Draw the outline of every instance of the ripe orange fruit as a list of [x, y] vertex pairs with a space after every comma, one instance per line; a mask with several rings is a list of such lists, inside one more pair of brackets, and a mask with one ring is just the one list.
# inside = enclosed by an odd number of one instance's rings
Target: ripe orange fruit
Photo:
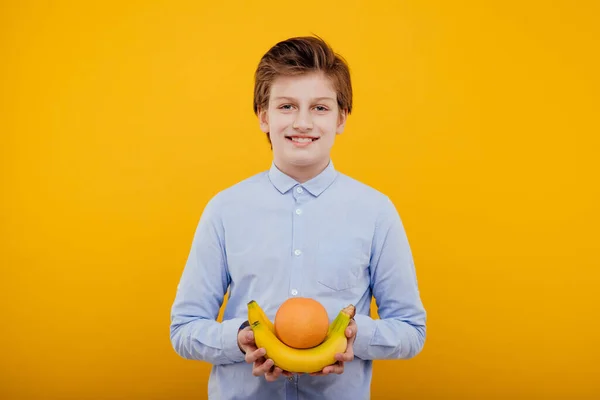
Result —
[[311, 298], [294, 297], [287, 300], [280, 306], [275, 316], [274, 325], [276, 336], [283, 342], [291, 347], [301, 349], [310, 348], [319, 345], [325, 338], [327, 334], [329, 326], [329, 320], [327, 312], [321, 303]]

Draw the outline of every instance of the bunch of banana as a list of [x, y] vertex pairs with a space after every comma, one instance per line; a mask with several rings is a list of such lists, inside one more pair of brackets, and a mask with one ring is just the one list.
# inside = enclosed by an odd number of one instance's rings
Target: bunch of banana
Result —
[[345, 331], [350, 321], [355, 316], [355, 307], [350, 305], [341, 310], [335, 319], [330, 325], [327, 336], [322, 343], [314, 347], [306, 349], [296, 349], [285, 344], [276, 336], [273, 324], [268, 318], [256, 301], [252, 300], [247, 304], [248, 310], [248, 320], [253, 331], [256, 345], [265, 349], [266, 353], [265, 357], [272, 359], [275, 365], [286, 371], [298, 373], [310, 373], [322, 371], [323, 368], [336, 362], [335, 353], [342, 353], [346, 350], [347, 342]]

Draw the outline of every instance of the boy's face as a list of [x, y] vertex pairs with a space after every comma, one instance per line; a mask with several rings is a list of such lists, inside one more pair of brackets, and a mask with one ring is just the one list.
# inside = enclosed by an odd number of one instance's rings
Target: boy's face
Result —
[[275, 163], [286, 172], [290, 173], [324, 168], [330, 160], [330, 152], [336, 135], [343, 132], [347, 114], [339, 111], [337, 103], [337, 97], [329, 79], [323, 73], [312, 73], [303, 75], [288, 77], [278, 77], [271, 86], [268, 110], [261, 110], [259, 114], [260, 127], [262, 131], [269, 134], [272, 143]]

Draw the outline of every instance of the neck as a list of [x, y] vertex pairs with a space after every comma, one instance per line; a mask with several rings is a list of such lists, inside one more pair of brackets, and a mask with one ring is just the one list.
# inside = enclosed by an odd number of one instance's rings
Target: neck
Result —
[[318, 175], [326, 169], [329, 164], [330, 160], [328, 158], [322, 162], [306, 166], [296, 165], [284, 163], [274, 160], [275, 165], [280, 171], [289, 176], [293, 179], [300, 183], [304, 183], [312, 179]]

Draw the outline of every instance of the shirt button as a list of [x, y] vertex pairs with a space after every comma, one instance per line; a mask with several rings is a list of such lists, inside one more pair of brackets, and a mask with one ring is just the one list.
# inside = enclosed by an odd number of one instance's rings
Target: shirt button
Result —
[[297, 249], [294, 251], [294, 253], [297, 257], [298, 256], [302, 253], [301, 250]]
[[302, 213], [302, 210], [300, 209], [296, 209], [295, 212], [298, 216], [299, 215]]
[[299, 293], [298, 292], [296, 289], [292, 289], [291, 292], [292, 295], [295, 296]]
[[304, 190], [300, 187], [297, 187], [296, 191], [298, 192], [296, 193], [302, 193], [303, 191]]

